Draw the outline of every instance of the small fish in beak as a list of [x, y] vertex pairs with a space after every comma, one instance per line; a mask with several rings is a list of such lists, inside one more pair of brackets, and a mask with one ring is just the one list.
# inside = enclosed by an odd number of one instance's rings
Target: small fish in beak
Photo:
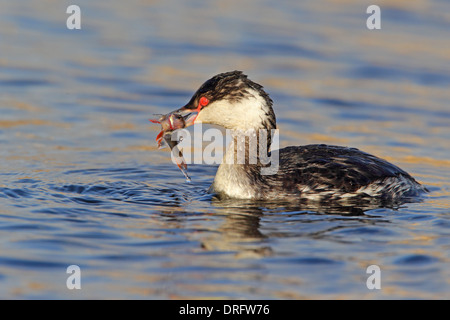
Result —
[[184, 175], [187, 181], [190, 182], [191, 180], [187, 172], [187, 165], [182, 153], [177, 146], [182, 140], [176, 141], [172, 139], [172, 135], [175, 130], [184, 128], [186, 125], [184, 118], [179, 114], [175, 112], [160, 116], [159, 120], [149, 120], [153, 123], [161, 124], [161, 132], [157, 136], [156, 140], [160, 149], [165, 147], [167, 144], [170, 147], [172, 154], [175, 159], [177, 165], [180, 169]]
[[153, 123], [161, 124], [161, 131], [158, 135], [156, 139], [159, 148], [164, 148], [166, 142], [172, 149], [178, 142], [173, 141], [165, 139], [167, 134], [169, 139], [173, 131], [186, 127], [185, 122], [182, 116], [176, 113], [168, 113], [170, 114], [163, 115], [157, 120], [149, 120]]

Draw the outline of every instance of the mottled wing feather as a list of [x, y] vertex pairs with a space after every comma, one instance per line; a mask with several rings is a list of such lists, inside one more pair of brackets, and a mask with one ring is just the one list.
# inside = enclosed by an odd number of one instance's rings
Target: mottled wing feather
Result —
[[349, 148], [337, 146], [321, 145], [309, 145], [298, 147], [289, 147], [279, 150], [280, 164], [278, 174], [266, 177], [268, 185], [280, 186], [280, 182], [284, 190], [339, 190], [344, 193], [351, 193], [364, 186], [377, 181], [390, 177], [397, 177], [402, 176], [415, 182], [415, 180], [406, 172], [394, 165], [384, 160], [354, 148]]

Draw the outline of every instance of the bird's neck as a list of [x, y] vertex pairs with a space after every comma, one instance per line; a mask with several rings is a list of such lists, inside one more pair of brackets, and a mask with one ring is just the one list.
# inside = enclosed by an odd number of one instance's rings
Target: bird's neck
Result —
[[227, 128], [230, 135], [230, 141], [222, 163], [219, 167], [213, 184], [211, 190], [215, 192], [225, 194], [228, 196], [238, 198], [255, 198], [256, 196], [254, 188], [249, 187], [262, 177], [266, 168], [271, 166], [272, 157], [268, 157], [276, 125], [275, 117], [271, 105], [267, 105], [269, 106], [261, 113], [261, 117], [255, 118], [259, 121], [248, 121], [244, 129], [237, 127]]
[[224, 159], [224, 164], [242, 166], [246, 166], [250, 165], [257, 166], [261, 166], [261, 160], [269, 155], [273, 132], [272, 130], [263, 128], [264, 129], [251, 129], [243, 130], [239, 129], [229, 130], [231, 141], [228, 146]]
[[231, 113], [237, 116], [235, 121], [228, 121], [225, 127], [230, 130], [232, 139], [227, 149], [226, 155], [224, 160], [226, 164], [249, 165], [258, 165], [262, 156], [267, 155], [270, 150], [273, 135], [276, 128], [276, 119], [274, 111], [272, 107], [273, 102], [265, 91], [261, 88], [248, 90], [249, 97], [233, 105]]
[[211, 191], [234, 198], [250, 199], [258, 197], [260, 190], [256, 187], [262, 181], [264, 181], [264, 177], [266, 170], [272, 166], [271, 162], [272, 158], [269, 154], [271, 131], [266, 134], [266, 130], [260, 129], [254, 130], [250, 129], [245, 131], [239, 130], [232, 130], [231, 135], [231, 141], [228, 147], [222, 163], [219, 167], [212, 186]]

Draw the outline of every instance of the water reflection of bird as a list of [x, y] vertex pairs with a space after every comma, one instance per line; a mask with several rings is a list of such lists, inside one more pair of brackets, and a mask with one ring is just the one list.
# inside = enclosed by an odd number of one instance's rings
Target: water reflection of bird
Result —
[[[233, 138], [222, 163], [219, 167], [211, 188], [213, 192], [223, 197], [246, 199], [299, 199], [310, 201], [345, 200], [366, 198], [390, 200], [397, 200], [417, 196], [427, 190], [402, 169], [382, 159], [354, 148], [326, 145], [293, 146], [270, 152], [271, 130], [276, 128], [276, 118], [272, 106], [273, 102], [262, 86], [250, 80], [240, 70], [216, 75], [204, 83], [195, 93], [185, 106], [173, 112], [182, 116], [186, 127], [200, 122], [222, 126], [231, 131]], [[247, 150], [243, 162], [236, 161], [242, 154], [237, 141], [244, 141], [244, 147], [248, 150], [251, 137], [256, 137], [259, 149], [268, 153], [271, 160], [278, 159], [278, 165], [272, 174], [264, 174], [263, 169], [270, 169], [271, 163], [263, 163], [259, 151], [253, 159]], [[266, 136], [267, 143], [263, 143], [261, 132], [270, 132]]]

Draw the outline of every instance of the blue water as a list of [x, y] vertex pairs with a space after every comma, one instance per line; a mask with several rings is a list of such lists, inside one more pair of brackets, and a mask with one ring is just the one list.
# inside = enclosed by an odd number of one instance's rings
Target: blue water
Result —
[[[450, 298], [450, 160], [448, 144], [450, 137], [450, 55], [448, 2], [436, 0], [411, 4], [395, 1], [382, 5], [382, 29], [371, 31], [365, 27], [367, 2], [353, 1], [340, 4], [330, 1], [307, 3], [294, 2], [222, 1], [213, 3], [172, 1], [156, 3], [136, 1], [97, 3], [78, 1], [82, 15], [81, 30], [66, 29], [66, 7], [73, 3], [17, 1], [1, 4], [0, 31], [0, 299], [136, 298], [141, 299], [221, 298], [228, 299], [446, 299]], [[183, 106], [201, 83], [219, 72], [241, 69], [253, 80], [262, 84], [273, 98], [282, 146], [323, 143], [356, 147], [389, 160], [412, 174], [432, 192], [419, 201], [392, 208], [370, 208], [302, 207], [292, 202], [221, 201], [206, 192], [214, 177], [217, 166], [188, 165], [192, 183], [187, 183], [178, 168], [170, 160], [168, 149], [157, 150], [155, 139], [160, 128], [147, 120]], [[66, 283], [69, 265], [81, 267], [81, 289], [68, 290]], [[381, 271], [381, 289], [367, 289], [369, 265], [378, 265]]]

